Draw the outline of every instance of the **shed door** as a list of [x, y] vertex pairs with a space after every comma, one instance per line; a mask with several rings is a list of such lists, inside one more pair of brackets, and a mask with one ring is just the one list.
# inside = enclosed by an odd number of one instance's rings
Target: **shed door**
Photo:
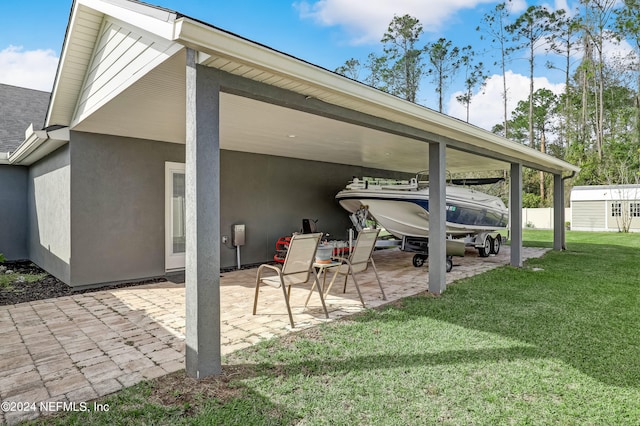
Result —
[[185, 269], [185, 247], [186, 243], [185, 230], [185, 165], [182, 163], [165, 162], [165, 270]]

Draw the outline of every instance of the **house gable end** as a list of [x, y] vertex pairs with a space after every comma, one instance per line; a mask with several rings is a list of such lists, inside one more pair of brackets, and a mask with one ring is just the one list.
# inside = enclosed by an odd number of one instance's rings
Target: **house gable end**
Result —
[[89, 116], [132, 85], [182, 48], [182, 46], [131, 26], [114, 18], [107, 17], [104, 21], [97, 39], [95, 51], [87, 71], [88, 73], [79, 95], [79, 99], [71, 126], [77, 125]]

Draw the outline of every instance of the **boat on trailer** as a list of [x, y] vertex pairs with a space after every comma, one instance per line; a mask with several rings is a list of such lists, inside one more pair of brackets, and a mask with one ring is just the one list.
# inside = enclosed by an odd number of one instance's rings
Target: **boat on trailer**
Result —
[[[402, 248], [423, 255], [414, 258], [414, 266], [420, 266], [426, 258], [429, 227], [429, 190], [428, 181], [420, 181], [419, 176], [425, 172], [419, 172], [414, 179], [404, 180], [373, 178], [355, 178], [335, 196], [340, 205], [352, 215], [365, 206], [371, 217], [390, 233], [402, 240]], [[477, 248], [480, 256], [485, 257], [499, 252], [508, 222], [508, 209], [500, 198], [462, 185], [485, 185], [499, 182], [504, 178], [474, 178], [472, 179], [451, 179], [446, 186], [446, 231], [448, 240], [456, 240]]]

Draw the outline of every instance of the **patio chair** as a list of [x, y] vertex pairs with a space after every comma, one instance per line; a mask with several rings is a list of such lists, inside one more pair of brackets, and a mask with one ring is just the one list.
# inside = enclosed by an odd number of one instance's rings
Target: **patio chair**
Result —
[[[326, 317], [329, 318], [323, 295], [319, 283], [317, 274], [315, 270], [312, 266], [315, 259], [316, 251], [322, 235], [322, 233], [315, 233], [311, 234], [304, 234], [294, 235], [291, 239], [284, 262], [282, 267], [264, 264], [259, 267], [257, 273], [253, 314], [256, 314], [260, 284], [265, 284], [277, 288], [282, 288], [292, 329], [295, 327], [290, 306], [290, 300], [291, 286], [303, 284], [309, 282], [312, 278], [315, 286], [318, 288], [318, 292]], [[267, 271], [275, 272], [276, 275], [262, 276]]]
[[[374, 262], [372, 256], [380, 229], [362, 229], [359, 233], [355, 243], [348, 258], [340, 258], [343, 263], [338, 269], [337, 273], [345, 275], [343, 292], [346, 292], [346, 286], [349, 275], [352, 277], [361, 302], [364, 307], [365, 305], [355, 274], [366, 271], [370, 263], [373, 269], [379, 286], [382, 293], [383, 300], [387, 300]], [[333, 279], [324, 293], [328, 293], [334, 280]]]

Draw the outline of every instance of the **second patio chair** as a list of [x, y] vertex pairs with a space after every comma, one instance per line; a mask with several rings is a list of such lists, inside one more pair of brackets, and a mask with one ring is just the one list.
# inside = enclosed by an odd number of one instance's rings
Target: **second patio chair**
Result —
[[[363, 229], [359, 234], [348, 258], [339, 259], [344, 263], [339, 268], [337, 273], [345, 275], [343, 292], [346, 292], [346, 287], [348, 276], [352, 277], [361, 302], [364, 307], [365, 305], [355, 274], [366, 271], [370, 263], [374, 271], [375, 276], [381, 291], [383, 300], [387, 300], [374, 262], [372, 256], [380, 229]], [[333, 279], [328, 288], [326, 289], [325, 294], [328, 293], [333, 282]]]
[[[329, 318], [323, 295], [319, 283], [316, 271], [313, 267], [317, 248], [323, 233], [314, 233], [312, 234], [304, 234], [294, 235], [291, 239], [284, 262], [282, 267], [264, 264], [259, 267], [257, 272], [253, 314], [256, 314], [260, 285], [265, 284], [277, 288], [282, 288], [283, 293], [292, 329], [295, 327], [290, 305], [290, 300], [291, 286], [303, 284], [313, 280], [314, 286], [317, 287], [320, 298], [326, 317]], [[264, 276], [263, 274], [268, 271], [276, 274], [274, 275]]]

